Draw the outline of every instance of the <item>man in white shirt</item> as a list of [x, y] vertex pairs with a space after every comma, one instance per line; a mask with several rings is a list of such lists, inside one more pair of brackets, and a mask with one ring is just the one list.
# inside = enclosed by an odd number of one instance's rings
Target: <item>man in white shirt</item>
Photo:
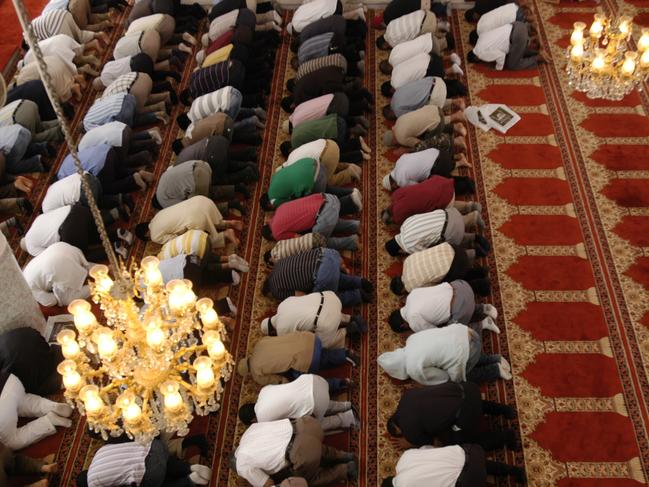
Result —
[[[280, 303], [274, 316], [262, 320], [261, 327], [263, 335], [279, 336], [299, 331], [312, 331], [320, 338], [324, 348], [344, 348], [346, 335], [357, 335], [367, 332], [367, 322], [359, 315], [350, 316], [342, 312], [342, 303], [333, 291], [323, 291], [300, 296], [291, 296]], [[341, 327], [344, 323], [347, 327]]]
[[508, 3], [482, 15], [477, 24], [476, 29], [478, 35], [481, 35], [487, 32], [508, 24], [512, 24], [517, 21], [525, 22], [525, 14], [522, 7], [520, 7], [515, 3]]
[[337, 0], [312, 0], [301, 5], [294, 11], [292, 20], [287, 26], [288, 34], [299, 33], [308, 25], [320, 19], [332, 16], [336, 12], [338, 4]]
[[393, 311], [388, 320], [389, 324], [393, 331], [398, 332], [412, 331], [416, 332], [445, 325], [450, 322], [461, 323], [467, 325], [475, 319], [481, 319], [480, 327], [498, 333], [499, 330], [494, 321], [498, 315], [496, 308], [490, 304], [476, 304], [474, 292], [468, 283], [462, 280], [456, 280], [449, 283], [443, 283], [433, 286], [415, 289], [408, 296], [405, 304], [401, 309]]
[[[171, 485], [189, 487], [197, 485], [206, 485], [211, 481], [212, 470], [206, 466], [197, 464], [191, 465], [176, 457], [171, 461], [168, 446], [161, 440], [156, 438], [151, 443], [141, 444], [137, 442], [125, 442], [103, 445], [95, 454], [87, 471], [81, 472], [76, 480], [77, 487], [110, 487], [132, 485], [140, 485], [150, 487], [160, 487], [164, 485]], [[173, 464], [173, 468], [168, 467]]]
[[93, 264], [88, 262], [80, 250], [64, 242], [58, 242], [51, 245], [43, 252], [29, 262], [23, 270], [23, 275], [36, 300], [43, 306], [67, 306], [73, 299], [87, 299], [90, 294], [89, 288], [85, 283], [90, 268]]
[[353, 427], [357, 428], [361, 425], [355, 416], [350, 402], [334, 401], [330, 400], [328, 381], [318, 375], [304, 374], [293, 381], [285, 384], [263, 386], [255, 403], [248, 403], [241, 406], [239, 410], [239, 418], [246, 426], [257, 422], [261, 423], [283, 419], [297, 419], [304, 416], [312, 416], [320, 421], [323, 431], [330, 431]]
[[[271, 477], [282, 472], [292, 476], [304, 477], [310, 487], [323, 487], [349, 479], [355, 479], [358, 473], [356, 464], [351, 453], [341, 451], [322, 444], [324, 436], [320, 423], [314, 417], [306, 416], [293, 421], [286, 419], [269, 422], [252, 424], [241, 437], [239, 445], [230, 460], [238, 474], [246, 480], [254, 487], [270, 487], [276, 484]], [[325, 467], [320, 464], [325, 463], [329, 465]]]
[[449, 28], [448, 22], [439, 21], [433, 11], [420, 9], [392, 20], [387, 26], [385, 34], [376, 39], [376, 43], [377, 47], [382, 50], [389, 50], [402, 43], [410, 41], [423, 34], [430, 33], [433, 35], [433, 51], [438, 54], [448, 48], [454, 48], [454, 41], [452, 35], [448, 32]]
[[492, 30], [485, 32], [479, 36], [475, 31], [470, 34], [470, 43], [474, 45], [473, 50], [468, 53], [467, 58], [469, 62], [476, 63], [480, 62], [489, 63], [495, 62], [495, 70], [522, 70], [534, 68], [540, 62], [546, 62], [545, 55], [533, 49], [530, 40], [528, 23], [517, 21], [511, 24], [506, 24]]
[[495, 461], [486, 460], [484, 450], [479, 445], [471, 444], [464, 444], [435, 448], [428, 445], [418, 449], [409, 449], [402, 454], [396, 466], [396, 476], [383, 479], [380, 487], [482, 487], [487, 485], [487, 475], [501, 476], [512, 476], [518, 484], [525, 484], [526, 480], [525, 472], [522, 468]]

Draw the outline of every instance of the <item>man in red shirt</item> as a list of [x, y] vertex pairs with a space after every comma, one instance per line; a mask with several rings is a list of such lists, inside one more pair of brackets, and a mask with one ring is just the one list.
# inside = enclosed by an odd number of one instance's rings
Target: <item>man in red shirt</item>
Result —
[[[361, 223], [357, 220], [341, 219], [340, 216], [352, 214], [360, 211], [362, 206], [360, 192], [356, 189], [349, 195], [339, 197], [326, 193], [317, 193], [285, 203], [278, 208], [274, 215], [262, 229], [262, 236], [269, 240], [283, 240], [293, 238], [301, 234], [313, 232], [324, 235], [327, 240], [327, 247], [342, 250], [356, 250], [358, 243], [358, 233]], [[352, 234], [351, 236], [341, 237], [332, 237], [333, 233], [340, 234]]]

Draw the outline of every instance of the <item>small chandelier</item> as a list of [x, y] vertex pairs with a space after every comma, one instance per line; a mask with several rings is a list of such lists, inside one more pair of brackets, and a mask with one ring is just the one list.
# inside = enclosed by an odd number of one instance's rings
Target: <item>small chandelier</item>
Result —
[[594, 20], [587, 33], [585, 22], [575, 22], [566, 56], [568, 60], [566, 70], [568, 77], [568, 84], [578, 91], [586, 93], [587, 97], [592, 99], [601, 98], [611, 100], [621, 100], [635, 88], [640, 90], [649, 72], [649, 29], [642, 29], [642, 33], [637, 43], [637, 51], [630, 50], [628, 45], [633, 29], [633, 20], [630, 15], [608, 20], [603, 13], [594, 14]]
[[148, 442], [162, 431], [186, 435], [193, 413], [205, 415], [218, 410], [224, 382], [231, 377], [233, 362], [223, 343], [225, 330], [209, 298], [196, 299], [190, 280], [173, 280], [164, 285], [156, 256], [143, 258], [139, 269], [135, 268], [129, 272], [124, 269], [121, 283], [111, 280], [107, 265], [97, 265], [92, 268], [90, 285], [93, 301], [101, 306], [106, 323], [101, 325], [91, 310], [91, 304], [84, 300], [74, 300], [67, 309], [73, 315], [76, 331], [67, 328], [56, 335], [65, 359], [57, 368], [63, 379], [66, 400], [87, 416], [89, 427], [106, 438], [124, 433], [140, 442]]
[[123, 434], [142, 443], [147, 443], [162, 432], [186, 435], [193, 414], [205, 415], [218, 410], [224, 383], [230, 379], [234, 362], [224, 346], [226, 332], [209, 298], [196, 299], [190, 280], [173, 280], [164, 285], [157, 257], [150, 256], [143, 259], [139, 268], [133, 265], [128, 269], [115, 253], [78, 155], [76, 143], [62, 109], [23, 1], [12, 0], [30, 50], [34, 53], [39, 74], [57, 117], [67, 145], [81, 180], [81, 184], [110, 265], [97, 265], [91, 268], [89, 285], [93, 301], [100, 306], [104, 319], [101, 323], [92, 311], [90, 302], [75, 299], [67, 308], [74, 318], [75, 329], [65, 329], [57, 335], [65, 360], [58, 365], [58, 372], [62, 375], [66, 400], [87, 417], [89, 427], [106, 438]]

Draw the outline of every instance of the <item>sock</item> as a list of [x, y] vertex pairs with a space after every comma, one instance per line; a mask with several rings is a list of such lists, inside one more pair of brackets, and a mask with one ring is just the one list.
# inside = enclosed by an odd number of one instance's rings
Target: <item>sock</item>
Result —
[[63, 403], [54, 403], [53, 408], [52, 406], [52, 411], [58, 415], [64, 418], [67, 418], [71, 416], [73, 412], [73, 408], [67, 404]]
[[60, 426], [68, 428], [72, 425], [72, 421], [70, 419], [64, 418], [54, 413], [55, 412], [50, 412], [44, 417], [47, 417], [51, 423], [55, 426]]

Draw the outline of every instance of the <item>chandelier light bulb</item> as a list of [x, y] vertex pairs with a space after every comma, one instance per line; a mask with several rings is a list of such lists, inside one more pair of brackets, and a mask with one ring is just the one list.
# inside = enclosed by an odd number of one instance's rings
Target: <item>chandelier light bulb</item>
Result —
[[205, 328], [216, 328], [219, 322], [218, 314], [216, 312], [213, 308], [213, 303], [212, 299], [208, 298], [200, 298], [196, 303], [196, 309], [199, 311], [201, 320]]
[[632, 76], [635, 70], [636, 66], [636, 60], [638, 56], [636, 52], [627, 52], [625, 55], [625, 59], [622, 65], [621, 70], [624, 76]]
[[111, 290], [114, 283], [108, 274], [109, 270], [107, 266], [102, 264], [97, 264], [91, 268], [89, 273], [90, 277], [94, 279], [95, 285], [100, 293], [107, 293]]
[[63, 360], [57, 367], [57, 372], [61, 375], [63, 379], [63, 383], [66, 389], [73, 392], [77, 392], [80, 388], [82, 384], [82, 379], [80, 375], [77, 371], [75, 362], [72, 360]]
[[649, 49], [643, 53], [640, 59], [640, 65], [642, 69], [646, 69], [649, 68]]
[[160, 286], [163, 282], [163, 278], [161, 273], [159, 269], [159, 259], [154, 256], [148, 256], [143, 259], [141, 263], [141, 268], [143, 272], [145, 283], [149, 286]]
[[598, 39], [601, 35], [603, 31], [604, 27], [605, 17], [601, 14], [595, 14], [595, 19], [591, 25], [589, 32], [591, 37]]
[[584, 51], [583, 44], [579, 43], [580, 44], [576, 44], [571, 48], [570, 55], [572, 60], [576, 62], [581, 62], [583, 59]]
[[596, 50], [596, 54], [591, 64], [591, 67], [594, 72], [599, 73], [603, 72], [606, 66], [606, 63], [604, 53], [600, 50]]
[[164, 405], [166, 410], [173, 413], [179, 412], [183, 406], [183, 401], [182, 397], [179, 392], [179, 384], [174, 381], [167, 381], [160, 386], [161, 392], [164, 398]]
[[125, 421], [130, 424], [137, 424], [140, 420], [142, 416], [142, 411], [139, 405], [134, 402], [130, 402], [127, 406], [122, 412], [122, 415]]
[[583, 22], [575, 22], [573, 25], [574, 29], [571, 35], [570, 41], [572, 46], [583, 43], [583, 33], [587, 25]]
[[641, 32], [642, 32], [641, 36], [638, 41], [637, 46], [639, 51], [642, 52], [649, 50], [649, 28], [643, 28]]
[[80, 299], [75, 299], [68, 306], [68, 311], [73, 315], [75, 326], [79, 331], [80, 333], [85, 334], [89, 333], [97, 324], [95, 316], [91, 311], [91, 305], [87, 301]]
[[117, 352], [117, 345], [112, 335], [112, 331], [106, 327], [102, 327], [96, 332], [95, 340], [99, 354], [102, 358], [110, 360]]
[[212, 370], [212, 362], [210, 358], [205, 356], [201, 356], [194, 361], [193, 365], [196, 371], [196, 381], [199, 388], [206, 389], [210, 388], [214, 383], [215, 379], [214, 374]]
[[84, 402], [86, 413], [90, 416], [94, 416], [99, 414], [103, 410], [104, 404], [102, 400], [99, 395], [98, 387], [94, 385], [85, 385], [81, 390], [79, 395], [80, 399]]
[[79, 345], [76, 341], [76, 335], [73, 330], [69, 329], [65, 329], [58, 333], [57, 337], [57, 341], [61, 346], [63, 356], [67, 359], [73, 359], [79, 355], [80, 351]]
[[159, 327], [152, 327], [147, 330], [146, 339], [147, 345], [151, 348], [157, 351], [161, 349], [166, 337], [164, 331]]

